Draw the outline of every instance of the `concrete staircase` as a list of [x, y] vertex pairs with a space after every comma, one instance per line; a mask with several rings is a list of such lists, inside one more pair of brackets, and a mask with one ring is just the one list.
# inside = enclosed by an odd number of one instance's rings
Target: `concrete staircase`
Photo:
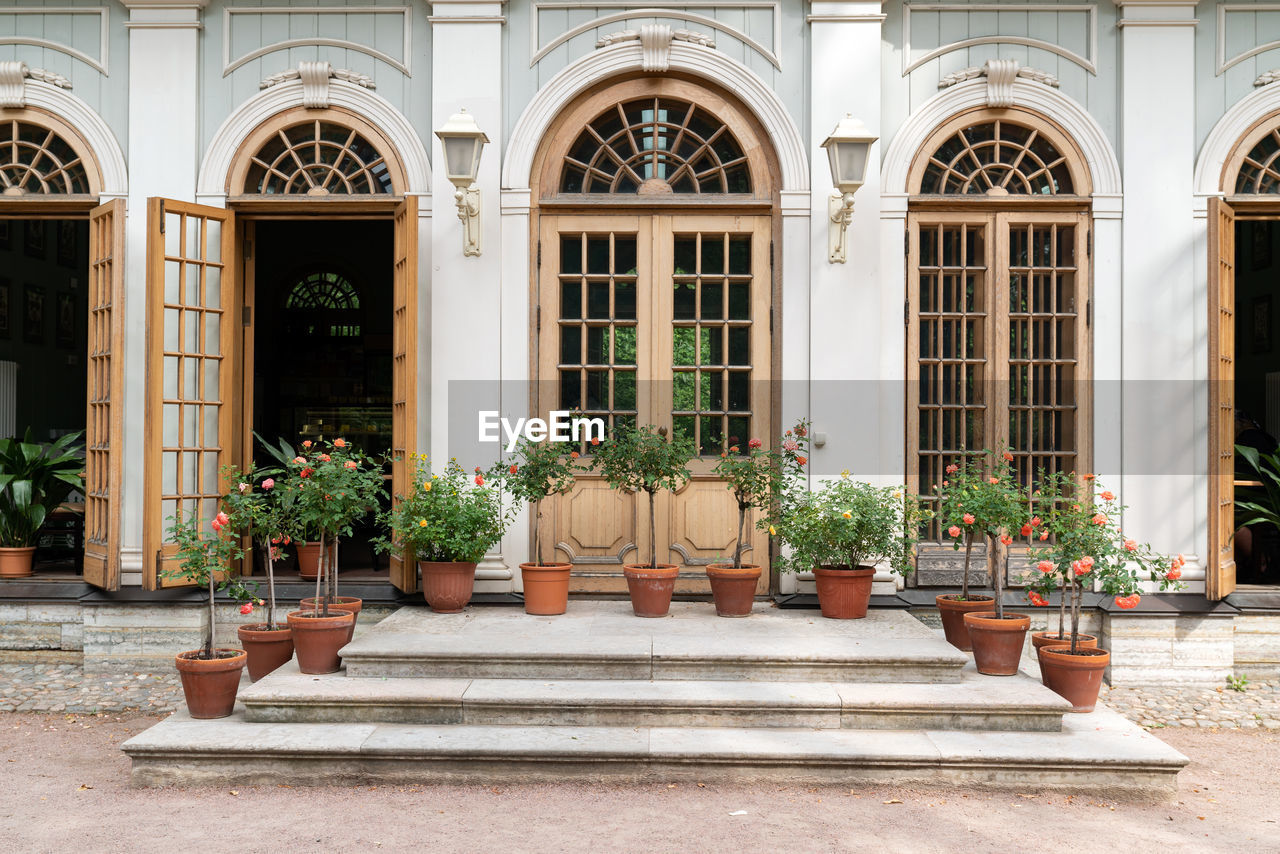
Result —
[[970, 660], [904, 611], [873, 611], [865, 621], [829, 621], [812, 612], [758, 608], [749, 620], [718, 619], [705, 603], [677, 603], [666, 620], [637, 620], [625, 602], [573, 602], [567, 616], [539, 619], [510, 608], [477, 608], [449, 617], [406, 607], [355, 639], [344, 651], [345, 673], [305, 676], [292, 663], [253, 685], [245, 683], [232, 718], [197, 722], [181, 711], [126, 743], [134, 784], [547, 780], [676, 781], [766, 781], [854, 784], [872, 781], [1061, 788], [1161, 796], [1172, 791], [1186, 758], [1114, 713], [1068, 714], [1069, 704], [1026, 675], [1004, 678], [977, 675]]

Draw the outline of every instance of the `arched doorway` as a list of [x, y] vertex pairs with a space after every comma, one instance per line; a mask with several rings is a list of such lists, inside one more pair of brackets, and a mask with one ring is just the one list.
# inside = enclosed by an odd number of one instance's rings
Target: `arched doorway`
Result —
[[[1022, 481], [1030, 483], [1038, 471], [1088, 471], [1091, 458], [1090, 176], [1074, 142], [1057, 125], [1028, 110], [981, 108], [960, 113], [939, 126], [917, 153], [909, 174], [907, 301], [907, 459], [912, 486], [929, 501], [935, 501], [948, 467], [967, 451], [1008, 447]], [[935, 521], [922, 539], [916, 585], [959, 585], [963, 568]], [[1022, 570], [1017, 555], [1028, 543], [1015, 541], [1009, 581], [1015, 584]], [[991, 554], [988, 569], [999, 565]]]
[[[604, 420], [608, 428], [649, 423], [693, 440], [699, 451], [692, 480], [679, 494], [661, 497], [656, 537], [658, 560], [682, 566], [677, 591], [706, 592], [705, 566], [730, 554], [736, 529], [736, 506], [710, 470], [721, 453], [746, 452], [748, 439], [773, 437], [778, 402], [771, 379], [776, 376], [774, 238], [777, 222], [777, 167], [767, 137], [747, 109], [725, 93], [682, 78], [648, 76], [599, 85], [582, 96], [549, 128], [534, 164], [536, 266], [531, 303], [534, 308], [533, 408], [545, 419], [554, 410], [574, 410]], [[624, 592], [621, 568], [649, 553], [648, 529], [635, 496], [618, 494], [597, 478], [585, 477], [572, 493], [544, 508], [541, 538], [555, 547], [555, 558], [574, 564], [573, 589], [580, 592]], [[768, 565], [768, 537], [756, 534], [746, 560]], [[766, 572], [759, 592], [769, 589]]]

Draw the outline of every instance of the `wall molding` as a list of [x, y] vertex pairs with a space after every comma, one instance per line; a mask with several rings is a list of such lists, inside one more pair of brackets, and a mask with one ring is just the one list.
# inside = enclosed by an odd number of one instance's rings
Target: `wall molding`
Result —
[[[1053, 53], [1077, 65], [1096, 76], [1098, 51], [1098, 14], [1096, 4], [1060, 5], [1042, 4], [903, 4], [902, 76], [906, 76], [929, 61], [951, 52], [971, 47], [992, 44], [1011, 44], [1037, 48]], [[1050, 13], [1073, 12], [1086, 12], [1088, 20], [1088, 40], [1087, 57], [1066, 49], [1055, 43], [1036, 38], [995, 34], [971, 37], [939, 46], [916, 60], [911, 61], [911, 16], [913, 11], [963, 13], [976, 12], [1023, 13], [1040, 12]]]
[[1245, 135], [1259, 120], [1268, 115], [1280, 111], [1280, 86], [1261, 86], [1232, 105], [1215, 124], [1206, 138], [1196, 162], [1193, 185], [1196, 197], [1231, 195], [1222, 188], [1222, 172], [1228, 160]]
[[105, 7], [14, 6], [10, 7], [0, 7], [0, 18], [7, 16], [35, 16], [48, 17], [60, 15], [94, 16], [98, 17], [99, 41], [99, 57], [95, 58], [67, 44], [42, 37], [22, 35], [0, 36], [0, 45], [26, 45], [44, 48], [65, 54], [90, 66], [105, 76], [109, 76], [109, 10]]
[[[223, 64], [222, 76], [226, 77], [245, 64], [266, 55], [299, 47], [334, 47], [356, 51], [385, 63], [411, 77], [411, 35], [412, 24], [409, 6], [341, 6], [227, 7], [223, 10], [222, 54]], [[345, 39], [322, 37], [301, 37], [261, 46], [233, 59], [231, 55], [231, 41], [232, 21], [234, 16], [257, 15], [337, 15], [399, 16], [403, 36], [403, 61], [365, 44]]]
[[65, 89], [42, 80], [27, 78], [24, 88], [25, 107], [41, 109], [59, 117], [81, 134], [91, 149], [98, 166], [102, 184], [99, 196], [102, 201], [127, 197], [128, 191], [127, 167], [123, 151], [110, 128], [97, 112], [84, 101]]
[[1220, 75], [1230, 68], [1254, 56], [1280, 47], [1280, 38], [1261, 45], [1256, 45], [1251, 49], [1230, 57], [1226, 57], [1226, 30], [1228, 14], [1232, 12], [1245, 13], [1270, 12], [1280, 12], [1280, 3], [1246, 4], [1225, 3], [1217, 5], [1216, 50], [1216, 75]]

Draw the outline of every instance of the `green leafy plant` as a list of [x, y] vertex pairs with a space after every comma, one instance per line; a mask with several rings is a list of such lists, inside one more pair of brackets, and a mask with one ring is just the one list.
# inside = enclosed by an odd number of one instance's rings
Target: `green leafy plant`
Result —
[[[538, 566], [550, 566], [544, 559], [541, 539], [542, 501], [550, 496], [567, 494], [573, 488], [578, 473], [587, 470], [579, 461], [581, 455], [562, 442], [534, 441], [526, 438], [521, 440], [511, 458], [490, 470], [490, 478], [501, 481], [503, 488], [515, 498], [534, 505], [535, 518], [532, 558]], [[592, 439], [592, 445], [599, 445], [599, 439]]]
[[398, 497], [391, 510], [382, 515], [381, 522], [391, 530], [391, 539], [378, 541], [379, 549], [410, 549], [418, 561], [475, 563], [481, 560], [490, 547], [501, 539], [514, 513], [504, 509], [498, 483], [489, 484], [478, 467], [470, 476], [456, 460], [451, 460], [441, 473], [432, 473], [426, 455], [418, 455], [409, 492]]
[[275, 561], [282, 559], [282, 548], [301, 538], [301, 523], [293, 509], [299, 494], [298, 489], [290, 488], [287, 481], [278, 487], [276, 478], [284, 474], [284, 470], [278, 467], [261, 467], [244, 474], [235, 466], [225, 466], [222, 471], [224, 482], [232, 484], [233, 488], [221, 500], [238, 532], [249, 537], [261, 536], [267, 581], [266, 626], [268, 630], [281, 627], [276, 621], [276, 603], [274, 569]]
[[1172, 559], [1155, 553], [1150, 546], [1123, 535], [1119, 522], [1125, 509], [1110, 490], [1095, 488], [1094, 475], [1041, 471], [1036, 479], [1040, 485], [1033, 498], [1037, 513], [1032, 523], [1044, 522], [1039, 540], [1050, 543], [1029, 553], [1040, 575], [1031, 582], [1028, 596], [1033, 605], [1048, 606], [1048, 596], [1056, 587], [1063, 590], [1059, 619], [1059, 637], [1064, 637], [1063, 612], [1069, 599], [1072, 654], [1077, 650], [1082, 596], [1086, 583], [1115, 598], [1116, 606], [1128, 610], [1139, 605], [1142, 580], [1140, 573], [1148, 574], [1161, 590], [1181, 588], [1181, 572], [1184, 561], [1180, 555]]
[[215, 596], [219, 588], [232, 599], [250, 605], [256, 597], [256, 585], [250, 586], [235, 574], [233, 563], [243, 556], [238, 540], [237, 527], [225, 511], [220, 511], [208, 524], [212, 534], [206, 533], [198, 513], [178, 514], [169, 518], [168, 539], [176, 544], [177, 566], [163, 571], [165, 577], [190, 581], [208, 589], [209, 616], [202, 648], [196, 659], [207, 660], [219, 657], [212, 649], [216, 623]]
[[60, 505], [72, 490], [83, 491], [84, 485], [81, 474], [85, 465], [82, 448], [78, 445], [81, 433], [68, 434], [47, 445], [32, 442], [29, 428], [21, 441], [14, 438], [0, 440], [0, 548], [23, 548], [35, 545], [36, 538], [48, 515]]
[[1227, 684], [1230, 689], [1239, 692], [1245, 692], [1249, 684], [1249, 680], [1245, 674], [1229, 675], [1226, 678]]
[[1270, 524], [1280, 529], [1280, 454], [1265, 454], [1252, 447], [1237, 445], [1235, 449], [1237, 456], [1245, 461], [1261, 485], [1242, 488], [1235, 502], [1237, 528], [1257, 524]]
[[[1021, 531], [1025, 536], [1031, 533], [1027, 520], [1028, 496], [1015, 477], [1011, 465], [1014, 456], [1007, 450], [997, 453], [988, 450], [977, 454], [967, 454], [962, 450], [962, 462], [949, 464], [945, 470], [946, 477], [940, 497], [939, 518], [949, 537], [953, 538], [953, 548], [958, 551], [963, 543], [965, 554], [961, 600], [969, 601], [969, 573], [972, 549], [975, 540], [985, 540], [990, 550], [994, 551], [998, 544], [1005, 547], [1004, 558], [1007, 565], [1007, 547], [1012, 544], [1014, 531]], [[998, 568], [990, 573], [995, 612], [998, 619], [1003, 619], [1003, 568]]]
[[[733, 494], [738, 510], [737, 536], [732, 565], [736, 568], [742, 567], [742, 556], [746, 543], [746, 515], [751, 509], [768, 510], [779, 498], [783, 482], [784, 463], [797, 459], [798, 450], [786, 451], [780, 446], [775, 449], [765, 449], [762, 440], [753, 438], [748, 441], [746, 452], [735, 444], [722, 453], [712, 472], [726, 482], [726, 488]], [[797, 428], [807, 432], [807, 426]]]
[[610, 437], [596, 448], [593, 457], [593, 467], [616, 489], [647, 493], [649, 506], [650, 550], [649, 567], [657, 568], [655, 496], [658, 491], [673, 491], [682, 487], [691, 477], [688, 464], [695, 454], [693, 442], [684, 437], [668, 439], [665, 428], [655, 429], [651, 424], [638, 427], [624, 427], [616, 429]]

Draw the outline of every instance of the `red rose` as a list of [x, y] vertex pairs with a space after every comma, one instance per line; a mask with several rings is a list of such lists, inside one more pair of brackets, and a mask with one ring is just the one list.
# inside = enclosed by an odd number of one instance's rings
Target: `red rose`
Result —
[[477, 486], [483, 486], [484, 482], [483, 475], [477, 474], [474, 479]]
[[1023, 525], [1020, 531], [1020, 535], [1024, 537], [1030, 536], [1032, 532], [1032, 527], [1029, 523]]
[[313, 468], [304, 468], [300, 473], [301, 478], [308, 478], [313, 472]]
[[749, 440], [748, 445], [749, 449], [756, 449], [761, 448], [763, 444], [760, 439], [753, 438]]
[[251, 614], [253, 610], [253, 606], [250, 602], [246, 602], [241, 605], [240, 610], [240, 614], [245, 615]]
[[513, 464], [509, 469], [509, 473], [512, 475], [516, 475], [518, 471], [518, 466]]

